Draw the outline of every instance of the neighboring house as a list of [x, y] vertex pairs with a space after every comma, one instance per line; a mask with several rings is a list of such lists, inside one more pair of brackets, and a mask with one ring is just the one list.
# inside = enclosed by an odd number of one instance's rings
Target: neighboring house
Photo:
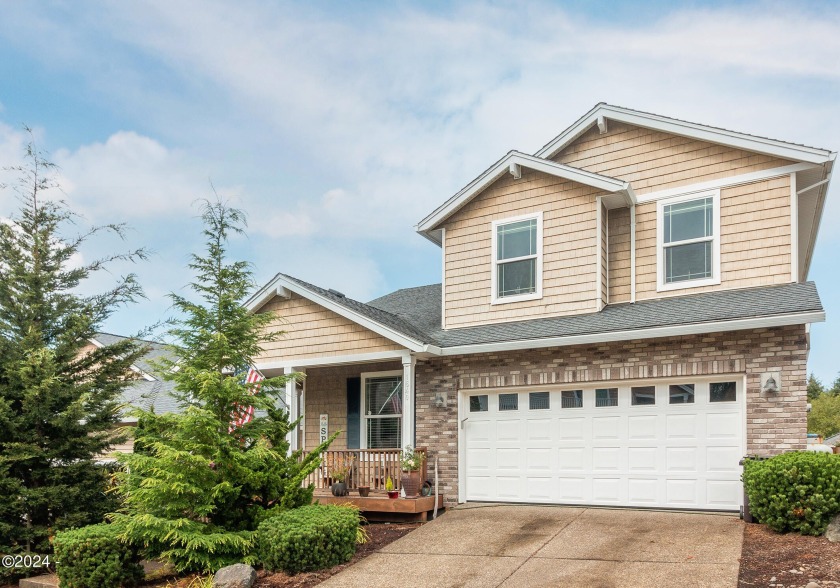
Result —
[[840, 445], [840, 433], [831, 436], [824, 439], [823, 442], [824, 444], [832, 447]]
[[742, 501], [739, 460], [746, 454], [769, 455], [806, 446], [806, 368], [810, 324], [826, 318], [815, 285], [806, 280], [835, 157], [834, 152], [600, 104], [532, 156], [512, 150], [418, 224], [418, 232], [441, 248], [442, 284], [404, 289], [365, 303], [280, 273], [246, 303], [251, 311], [276, 313], [284, 337], [266, 347], [256, 366], [269, 376], [291, 370], [306, 372], [303, 394], [290, 410], [304, 414], [302, 445], [312, 449], [323, 435], [341, 430], [333, 449], [425, 446], [438, 465], [446, 503], [473, 501], [556, 503], [737, 510]]
[[[136, 380], [123, 390], [120, 404], [124, 406], [120, 426], [137, 425], [137, 420], [128, 413], [134, 408], [151, 409], [158, 413], [179, 412], [180, 408], [170, 393], [174, 388], [174, 382], [164, 380], [157, 374], [153, 363], [170, 355], [165, 345], [150, 341], [143, 341], [149, 348], [148, 352], [141, 357], [131, 368], [136, 375]], [[125, 337], [104, 333], [97, 333], [90, 341], [90, 347], [104, 347], [128, 339]], [[133, 441], [129, 439], [126, 443], [115, 446], [113, 451], [125, 453], [133, 451]]]

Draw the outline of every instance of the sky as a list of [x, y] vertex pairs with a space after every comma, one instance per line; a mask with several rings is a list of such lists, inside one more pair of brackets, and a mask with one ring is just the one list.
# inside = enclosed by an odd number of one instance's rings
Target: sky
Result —
[[[626, 2], [577, 0], [566, 2], [283, 2], [187, 0], [0, 2], [0, 168], [19, 163], [28, 137], [22, 126], [32, 127], [35, 143], [58, 165], [65, 198], [83, 225], [124, 221], [132, 228], [123, 244], [104, 238], [82, 252], [86, 259], [122, 248], [150, 247], [154, 252], [148, 262], [115, 268], [92, 285], [106, 285], [118, 275], [135, 271], [148, 298], [113, 315], [103, 329], [129, 335], [171, 315], [168, 292], [184, 293], [191, 276], [184, 266], [201, 245], [197, 202], [218, 193], [249, 214], [248, 236], [232, 242], [232, 255], [253, 261], [256, 282], [263, 284], [280, 271], [365, 301], [399, 288], [440, 282], [440, 249], [415, 233], [413, 225], [511, 149], [533, 153], [600, 101], [837, 151], [840, 147], [840, 11], [839, 2]], [[816, 280], [829, 320], [812, 328], [809, 370], [828, 383], [840, 370], [840, 277], [833, 254], [840, 245], [840, 187], [833, 185], [829, 195], [809, 279]], [[15, 213], [16, 200], [6, 191], [0, 193], [0, 217]]]

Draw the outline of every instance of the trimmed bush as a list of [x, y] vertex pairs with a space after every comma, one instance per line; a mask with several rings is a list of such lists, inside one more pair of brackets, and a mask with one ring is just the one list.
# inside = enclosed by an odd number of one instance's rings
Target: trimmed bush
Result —
[[840, 456], [830, 454], [809, 452], [791, 452], [763, 460], [746, 460], [744, 467], [743, 481], [749, 500], [750, 511], [763, 523], [778, 532], [796, 531], [804, 535], [821, 535], [833, 516], [840, 513]]
[[260, 560], [264, 567], [270, 570], [281, 570], [290, 574], [329, 568], [348, 561], [355, 555], [357, 532], [360, 522], [358, 510], [329, 505], [310, 505], [284, 512], [261, 523], [258, 529], [258, 539]]
[[62, 588], [118, 588], [122, 586], [134, 586], [144, 578], [144, 572], [139, 564], [140, 558], [137, 549], [120, 541], [117, 537], [118, 531], [114, 525], [99, 524], [57, 533], [54, 540], [54, 549], [57, 563], [56, 570]]

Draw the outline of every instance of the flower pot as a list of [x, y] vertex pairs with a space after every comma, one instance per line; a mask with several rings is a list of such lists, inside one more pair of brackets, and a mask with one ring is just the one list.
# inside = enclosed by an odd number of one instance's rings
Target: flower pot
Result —
[[419, 471], [412, 471], [408, 472], [403, 472], [401, 477], [402, 487], [405, 492], [406, 498], [417, 498], [422, 483], [420, 473]]
[[398, 498], [399, 494], [399, 491], [393, 490], [395, 491], [387, 491], [388, 497], [390, 499], [394, 499]]
[[836, 454], [840, 454], [840, 445], [833, 447], [833, 453]]
[[335, 482], [331, 488], [333, 495], [338, 497], [341, 496], [346, 496], [348, 493], [347, 486], [345, 482]]
[[359, 495], [362, 497], [368, 497], [370, 491], [370, 487], [368, 486], [360, 486], [358, 489]]

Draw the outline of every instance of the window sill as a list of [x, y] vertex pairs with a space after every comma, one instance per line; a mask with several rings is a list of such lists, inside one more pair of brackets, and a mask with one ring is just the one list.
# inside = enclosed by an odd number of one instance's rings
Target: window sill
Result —
[[657, 283], [657, 292], [664, 292], [708, 286], [720, 285], [721, 281], [720, 278], [709, 278], [711, 279], [695, 280], [688, 280], [669, 284]]
[[491, 305], [497, 305], [513, 303], [525, 301], [538, 300], [542, 298], [542, 292], [534, 292], [536, 293], [496, 298], [491, 299]]

